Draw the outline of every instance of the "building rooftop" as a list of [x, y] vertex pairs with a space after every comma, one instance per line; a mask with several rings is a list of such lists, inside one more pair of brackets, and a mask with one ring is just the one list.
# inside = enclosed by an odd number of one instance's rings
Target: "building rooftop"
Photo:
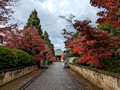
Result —
[[64, 52], [60, 49], [56, 49], [58, 50], [55, 50], [55, 56], [61, 56], [63, 53]]

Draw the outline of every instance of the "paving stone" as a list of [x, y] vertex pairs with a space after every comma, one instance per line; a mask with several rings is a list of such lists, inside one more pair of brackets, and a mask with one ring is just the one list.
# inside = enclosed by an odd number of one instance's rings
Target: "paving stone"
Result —
[[31, 82], [30, 86], [27, 87], [26, 90], [78, 90], [77, 86], [73, 83], [71, 79], [68, 75], [64, 69], [64, 63], [60, 62], [56, 62], [51, 66], [43, 73], [32, 83]]

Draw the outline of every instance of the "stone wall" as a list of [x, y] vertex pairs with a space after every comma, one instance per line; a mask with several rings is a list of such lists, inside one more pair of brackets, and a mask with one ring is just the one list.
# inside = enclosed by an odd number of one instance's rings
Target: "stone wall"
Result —
[[37, 69], [38, 68], [36, 64], [35, 66], [26, 67], [22, 67], [13, 69], [4, 70], [0, 71], [0, 85], [2, 85], [15, 79], [29, 73]]
[[79, 73], [84, 77], [93, 83], [102, 88], [105, 90], [120, 90], [120, 75], [118, 74], [111, 73], [104, 71], [100, 70], [92, 69], [88, 67], [75, 64], [70, 64], [70, 68]]

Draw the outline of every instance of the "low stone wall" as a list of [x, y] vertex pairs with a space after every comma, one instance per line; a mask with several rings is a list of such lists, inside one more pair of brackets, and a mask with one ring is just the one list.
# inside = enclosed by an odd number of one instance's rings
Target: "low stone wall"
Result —
[[75, 64], [70, 64], [70, 68], [82, 75], [84, 76], [82, 77], [84, 77], [96, 85], [104, 89], [105, 90], [120, 90], [120, 75], [114, 74], [112, 72], [112, 74], [108, 72], [94, 69], [92, 69], [88, 67]]
[[0, 71], [0, 85], [2, 85], [15, 79], [29, 73], [37, 69], [38, 68], [36, 64], [35, 66], [26, 67], [22, 67], [13, 69], [4, 70]]

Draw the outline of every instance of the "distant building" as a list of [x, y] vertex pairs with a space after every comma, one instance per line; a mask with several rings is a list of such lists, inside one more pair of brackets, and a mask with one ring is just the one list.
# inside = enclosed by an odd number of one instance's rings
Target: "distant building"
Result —
[[56, 49], [58, 50], [55, 50], [55, 53], [56, 61], [60, 61], [61, 60], [61, 56], [63, 53], [64, 52], [60, 49]]

